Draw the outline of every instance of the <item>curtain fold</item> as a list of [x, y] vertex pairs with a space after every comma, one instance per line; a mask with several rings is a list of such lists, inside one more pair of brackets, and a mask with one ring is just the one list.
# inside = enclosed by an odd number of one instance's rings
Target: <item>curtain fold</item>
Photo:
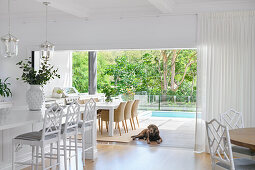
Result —
[[197, 112], [196, 127], [195, 152], [201, 152], [205, 151], [206, 145], [205, 121], [208, 121], [214, 118], [219, 118], [220, 113], [224, 112], [231, 108], [235, 108], [237, 110], [243, 112], [245, 127], [255, 126], [255, 43], [255, 11], [240, 11], [236, 12], [212, 13], [198, 15], [198, 49], [198, 70], [197, 93]]

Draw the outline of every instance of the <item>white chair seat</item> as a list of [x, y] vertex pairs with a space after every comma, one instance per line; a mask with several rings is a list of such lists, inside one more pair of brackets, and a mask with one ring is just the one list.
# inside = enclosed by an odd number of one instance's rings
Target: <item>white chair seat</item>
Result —
[[[38, 131], [40, 132], [31, 132], [19, 135], [20, 136], [15, 137], [15, 139], [23, 140], [36, 141], [40, 141], [42, 138], [42, 131]], [[54, 138], [58, 136], [54, 134], [51, 135], [49, 135], [45, 136], [45, 140], [53, 139]]]
[[[255, 161], [249, 159], [241, 158], [237, 158], [239, 159], [234, 159], [234, 162], [235, 170], [254, 170], [255, 168]], [[224, 169], [228, 169], [230, 170], [230, 166], [225, 164], [221, 162], [217, 162], [216, 164], [221, 167], [226, 168]]]

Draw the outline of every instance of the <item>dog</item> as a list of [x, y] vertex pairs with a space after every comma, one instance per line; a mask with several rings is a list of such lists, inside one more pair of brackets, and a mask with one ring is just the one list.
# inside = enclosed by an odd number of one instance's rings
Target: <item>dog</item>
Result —
[[159, 145], [162, 141], [162, 138], [160, 137], [158, 127], [156, 125], [152, 124], [148, 126], [147, 129], [142, 130], [138, 135], [131, 136], [131, 137], [134, 141], [136, 138], [141, 139], [147, 140], [147, 143], [150, 144], [152, 140], [153, 141], [156, 141]]

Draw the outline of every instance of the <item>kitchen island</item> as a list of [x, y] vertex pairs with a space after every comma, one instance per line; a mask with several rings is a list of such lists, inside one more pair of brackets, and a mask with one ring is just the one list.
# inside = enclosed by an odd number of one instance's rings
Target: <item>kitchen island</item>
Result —
[[[43, 121], [45, 110], [44, 108], [40, 111], [30, 111], [25, 107], [10, 107], [8, 108], [1, 108], [0, 111], [0, 170], [11, 170], [12, 152], [12, 139], [17, 136], [21, 134], [33, 131], [38, 131], [42, 129], [43, 125]], [[23, 146], [18, 148], [19, 151], [16, 158], [18, 160], [26, 161], [31, 159], [31, 147], [27, 146]], [[96, 125], [94, 125], [94, 129], [93, 134], [89, 133], [90, 132], [86, 133], [86, 143], [89, 145], [91, 142], [91, 135], [95, 135], [93, 139], [95, 139], [96, 133]], [[86, 159], [94, 159], [96, 154], [96, 149], [90, 150], [86, 153]], [[92, 142], [95, 144], [97, 142]]]

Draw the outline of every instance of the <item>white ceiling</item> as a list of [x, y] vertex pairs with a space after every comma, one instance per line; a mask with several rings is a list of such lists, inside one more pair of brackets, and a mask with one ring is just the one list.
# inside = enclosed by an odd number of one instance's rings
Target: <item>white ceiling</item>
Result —
[[[197, 13], [215, 11], [244, 10], [255, 9], [255, 0], [47, 0], [51, 2], [49, 10], [49, 18], [53, 20], [63, 20], [86, 19], [99, 19], [114, 18], [137, 17], [151, 16], [170, 15], [197, 14]], [[45, 9], [42, 3], [45, 0], [11, 0], [12, 17], [16, 19], [20, 19], [24, 22], [34, 22], [39, 19], [42, 19], [45, 15]], [[0, 19], [7, 19], [7, 0], [0, 0]]]

